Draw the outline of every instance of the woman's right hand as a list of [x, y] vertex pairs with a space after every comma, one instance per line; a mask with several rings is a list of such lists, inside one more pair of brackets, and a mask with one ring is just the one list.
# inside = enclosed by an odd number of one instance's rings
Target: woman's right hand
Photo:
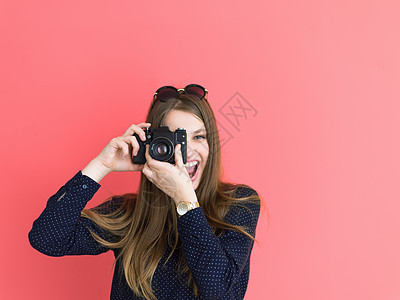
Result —
[[141, 123], [139, 124], [130, 126], [123, 135], [112, 139], [107, 145], [95, 159], [100, 165], [104, 167], [110, 172], [117, 171], [117, 172], [132, 171], [140, 171], [144, 168], [144, 164], [133, 164], [133, 158], [137, 153], [139, 149], [139, 144], [135, 136], [133, 136], [134, 133], [138, 134], [142, 141], [145, 141], [146, 137], [143, 128], [152, 126], [150, 123]]

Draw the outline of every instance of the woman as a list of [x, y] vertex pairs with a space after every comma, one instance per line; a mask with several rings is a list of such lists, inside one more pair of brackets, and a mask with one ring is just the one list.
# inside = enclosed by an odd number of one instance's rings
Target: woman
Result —
[[[222, 181], [221, 149], [215, 117], [206, 97], [207, 91], [201, 86], [193, 84], [179, 90], [169, 86], [161, 88], [156, 92], [145, 123], [130, 126], [122, 136], [112, 139], [99, 155], [73, 177], [50, 198], [45, 209], [34, 223], [29, 235], [30, 244], [41, 253], [51, 256], [78, 255], [96, 255], [112, 249], [115, 256], [115, 267], [111, 291], [111, 299], [243, 299], [248, 284], [250, 256], [254, 241], [255, 231], [260, 209], [260, 198], [252, 188], [244, 184], [236, 185]], [[133, 159], [140, 147], [134, 133], [145, 142], [144, 127], [159, 128], [167, 125], [172, 132], [179, 128], [185, 128], [187, 135], [187, 164], [183, 165], [183, 159], [179, 143], [174, 150], [174, 163], [156, 160], [149, 154], [149, 146], [146, 145], [145, 164], [134, 164]], [[142, 171], [138, 192], [109, 197], [103, 204], [91, 209], [83, 209], [100, 187], [99, 181], [112, 171]]]

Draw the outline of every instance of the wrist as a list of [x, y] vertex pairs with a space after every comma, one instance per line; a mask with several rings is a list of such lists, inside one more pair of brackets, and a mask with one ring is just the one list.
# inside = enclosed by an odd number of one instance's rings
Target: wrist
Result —
[[82, 174], [87, 176], [94, 180], [98, 183], [109, 173], [112, 171], [99, 162], [95, 157], [82, 171]]
[[177, 205], [181, 202], [198, 202], [197, 196], [194, 190], [193, 190], [189, 192], [179, 193], [178, 194], [174, 199], [174, 201], [176, 204]]
[[184, 214], [193, 209], [199, 207], [199, 203], [195, 191], [193, 189], [187, 190], [184, 192], [178, 193], [178, 196], [174, 198], [174, 199], [176, 206], [176, 210], [178, 214], [179, 217], [183, 216]]
[[199, 202], [191, 202], [181, 201], [177, 206], [177, 212], [179, 216], [183, 216], [185, 214], [189, 211], [198, 207], [199, 207]]

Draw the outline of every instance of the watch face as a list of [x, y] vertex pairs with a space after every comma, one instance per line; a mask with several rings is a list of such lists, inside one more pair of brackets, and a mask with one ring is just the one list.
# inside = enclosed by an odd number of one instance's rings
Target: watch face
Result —
[[188, 206], [186, 202], [180, 202], [177, 207], [178, 214], [181, 215], [182, 215], [188, 211]]

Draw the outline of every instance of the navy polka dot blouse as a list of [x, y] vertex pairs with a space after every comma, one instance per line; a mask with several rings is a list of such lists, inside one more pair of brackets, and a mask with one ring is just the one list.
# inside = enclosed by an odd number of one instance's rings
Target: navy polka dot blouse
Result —
[[[250, 261], [250, 255], [253, 245], [253, 241], [238, 232], [230, 230], [218, 238], [214, 235], [200, 206], [189, 211], [178, 219], [178, 233], [187, 262], [195, 280], [200, 296], [195, 297], [187, 285], [184, 277], [177, 275], [178, 251], [163, 265], [171, 250], [168, 245], [154, 275], [152, 286], [157, 299], [243, 299], [248, 284]], [[96, 255], [111, 250], [96, 242], [89, 232], [89, 228], [95, 232], [101, 237], [107, 239], [107, 233], [89, 219], [80, 217], [81, 212], [97, 191], [101, 185], [80, 171], [50, 198], [44, 210], [34, 223], [29, 235], [29, 240], [33, 248], [48, 256], [81, 255]], [[259, 204], [246, 202], [246, 206], [251, 210], [236, 206], [231, 207], [224, 220], [231, 224], [245, 226], [250, 234], [254, 236], [260, 209]], [[134, 295], [127, 284], [124, 276], [118, 276], [118, 269], [122, 266], [117, 262], [114, 271], [110, 299], [141, 299]], [[100, 213], [110, 212], [118, 206], [118, 201], [111, 200], [96, 207]], [[242, 187], [235, 196], [239, 198], [256, 194], [254, 189]], [[113, 250], [116, 257], [119, 250]]]

